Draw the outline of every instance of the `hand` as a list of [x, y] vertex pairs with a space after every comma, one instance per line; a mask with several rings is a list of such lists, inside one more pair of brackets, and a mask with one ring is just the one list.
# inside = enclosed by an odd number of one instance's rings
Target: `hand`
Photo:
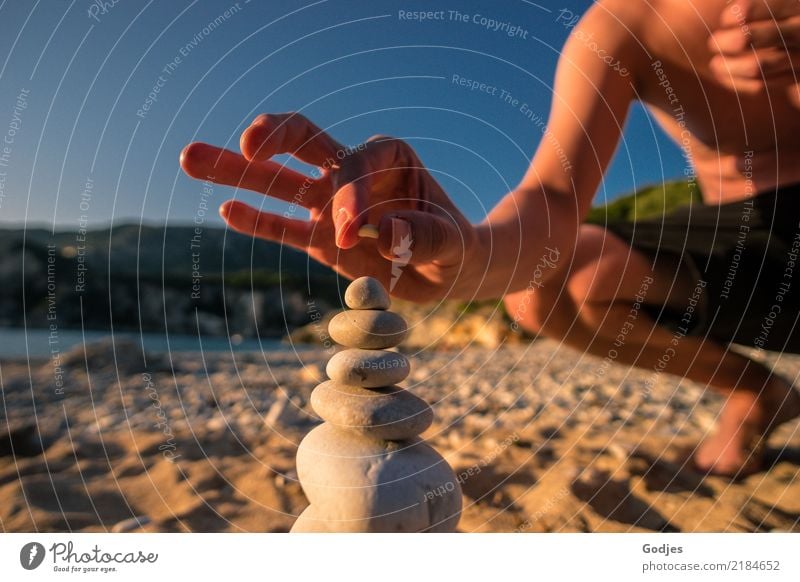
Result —
[[[203, 143], [191, 143], [181, 153], [181, 166], [189, 176], [225, 185], [249, 189], [290, 203], [289, 210], [281, 215], [264, 212], [236, 200], [227, 200], [220, 208], [220, 214], [230, 228], [242, 233], [289, 245], [306, 252], [313, 258], [349, 278], [370, 274], [382, 281], [394, 296], [417, 301], [437, 299], [453, 294], [454, 285], [471, 277], [467, 272], [475, 267], [474, 255], [478, 239], [477, 231], [459, 211], [424, 167], [410, 146], [398, 139], [377, 135], [356, 148], [346, 148], [300, 114], [259, 115], [241, 137], [240, 145], [243, 155]], [[307, 177], [269, 159], [285, 152], [320, 169], [319, 177]], [[358, 237], [359, 228], [365, 224], [378, 225], [378, 239]], [[310, 221], [293, 218], [298, 205], [309, 210]]]
[[711, 62], [712, 71], [723, 81], [739, 90], [753, 92], [769, 87], [788, 87], [797, 84], [794, 70], [800, 63], [800, 2], [796, 0], [736, 0], [723, 10], [720, 21], [720, 26], [709, 39], [709, 46], [715, 55]]

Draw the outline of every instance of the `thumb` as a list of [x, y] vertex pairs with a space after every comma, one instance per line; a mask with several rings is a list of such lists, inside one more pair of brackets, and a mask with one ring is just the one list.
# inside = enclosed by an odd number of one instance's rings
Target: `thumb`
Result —
[[461, 260], [466, 242], [466, 233], [461, 232], [455, 220], [425, 212], [413, 211], [399, 211], [382, 217], [379, 224], [378, 250], [383, 257], [390, 260], [400, 260], [407, 264], [422, 264], [437, 261], [449, 263], [456, 263]]

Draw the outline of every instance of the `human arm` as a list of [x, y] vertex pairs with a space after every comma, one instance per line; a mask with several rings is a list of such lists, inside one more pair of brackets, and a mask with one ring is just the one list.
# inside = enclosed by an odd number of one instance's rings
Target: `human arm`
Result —
[[[294, 246], [348, 277], [370, 274], [385, 282], [395, 296], [418, 301], [446, 298], [474, 299], [499, 297], [526, 287], [543, 253], [554, 247], [566, 259], [574, 245], [578, 230], [619, 139], [623, 122], [635, 93], [633, 85], [639, 65], [636, 37], [626, 24], [626, 1], [618, 0], [619, 10], [608, 10], [609, 1], [594, 6], [576, 28], [563, 51], [556, 77], [552, 109], [547, 128], [527, 173], [517, 188], [506, 196], [480, 225], [470, 225], [404, 141], [379, 136], [358, 148], [348, 149], [299, 114], [259, 116], [241, 137], [241, 154], [204, 144], [193, 143], [182, 152], [181, 165], [190, 176], [256, 191], [308, 209], [311, 220], [299, 220], [293, 212], [279, 215], [261, 211], [238, 200], [227, 201], [219, 212], [233, 230]], [[321, 176], [310, 178], [271, 161], [272, 156], [286, 152], [321, 169]], [[366, 222], [380, 226], [378, 240], [358, 238], [358, 228]]]
[[[647, 68], [646, 56], [639, 43], [636, 23], [641, 21], [640, 7], [628, 2], [602, 2], [591, 8], [573, 31], [563, 49], [556, 74], [550, 117], [546, 129], [529, 168], [519, 185], [492, 210], [478, 229], [480, 238], [495, 241], [490, 281], [485, 291], [490, 295], [517, 291], [530, 286], [535, 275], [537, 285], [568, 266], [581, 224], [591, 206], [592, 200], [618, 144], [629, 108], [636, 95], [635, 83]], [[560, 257], [558, 268], [536, 269], [555, 255]], [[506, 290], [497, 289], [497, 284], [507, 284]]]

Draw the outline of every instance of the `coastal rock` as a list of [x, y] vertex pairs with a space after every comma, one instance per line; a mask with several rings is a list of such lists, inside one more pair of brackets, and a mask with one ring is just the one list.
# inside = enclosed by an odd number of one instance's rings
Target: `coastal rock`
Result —
[[389, 309], [391, 302], [389, 295], [380, 282], [373, 278], [364, 276], [354, 280], [347, 288], [345, 292], [344, 299], [347, 306], [352, 309], [359, 310], [366, 310], [371, 309], [384, 310]]
[[454, 530], [459, 518], [462, 503], [460, 485], [446, 461], [432, 448], [419, 439], [404, 441], [388, 441], [367, 438], [357, 432], [342, 430], [330, 424], [323, 424], [310, 432], [301, 443], [297, 457], [298, 477], [313, 509], [307, 509], [292, 531], [383, 532], [448, 532]]
[[347, 347], [369, 349], [383, 349], [396, 346], [402, 342], [407, 333], [407, 326], [404, 319], [392, 312], [376, 310], [348, 310], [340, 313], [333, 317], [329, 325], [329, 335], [336, 342]]
[[433, 413], [427, 403], [410, 392], [395, 386], [370, 389], [340, 384], [332, 381], [321, 383], [311, 394], [311, 405], [315, 412], [326, 421], [340, 428], [353, 430], [373, 438], [389, 440], [401, 440], [411, 438], [424, 432], [432, 423]]
[[326, 368], [326, 373], [330, 379], [343, 384], [371, 388], [392, 385], [402, 381], [410, 374], [410, 365], [408, 359], [402, 354], [393, 351], [377, 350], [348, 349], [335, 354], [329, 361]]

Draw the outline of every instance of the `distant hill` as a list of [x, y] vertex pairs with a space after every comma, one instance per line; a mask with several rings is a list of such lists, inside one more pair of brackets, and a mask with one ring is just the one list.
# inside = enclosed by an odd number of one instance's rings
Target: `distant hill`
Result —
[[[66, 230], [53, 234], [43, 229], [0, 229], [0, 326], [13, 326], [75, 328], [157, 331], [168, 330], [173, 333], [238, 334], [245, 336], [281, 336], [341, 305], [338, 291], [346, 286], [333, 271], [312, 260], [303, 253], [267, 241], [254, 239], [219, 228], [203, 228], [198, 239], [194, 227], [120, 225], [81, 233]], [[655, 216], [700, 197], [684, 182], [674, 182], [646, 188], [591, 210], [588, 221], [600, 225], [612, 220], [634, 220]], [[469, 312], [477, 306], [464, 304], [462, 311]]]
[[129, 224], [87, 231], [82, 241], [76, 231], [58, 231], [54, 234], [44, 229], [30, 229], [25, 233], [17, 229], [0, 229], [0, 256], [11, 248], [20, 245], [24, 235], [27, 240], [27, 247], [43, 249], [49, 244], [55, 244], [61, 257], [72, 258], [81, 250], [85, 252], [85, 262], [94, 270], [104, 272], [108, 265], [115, 274], [161, 279], [162, 273], [166, 278], [183, 277], [192, 272], [198, 264], [204, 277], [226, 276], [241, 272], [264, 271], [277, 275], [279, 264], [281, 273], [288, 278], [299, 277], [305, 279], [308, 275], [330, 277], [333, 271], [308, 258], [306, 254], [268, 241], [244, 236], [223, 228], [203, 227], [198, 237], [192, 226], [154, 226]]
[[617, 198], [608, 204], [592, 208], [587, 218], [587, 222], [601, 225], [607, 222], [620, 221], [632, 221], [659, 216], [680, 206], [703, 201], [698, 186], [691, 186], [688, 181], [668, 181], [663, 184], [645, 187], [633, 193]]
[[198, 238], [194, 227], [121, 225], [87, 232], [0, 229], [0, 326], [48, 327], [53, 322], [61, 328], [107, 329], [157, 331], [167, 329], [175, 333], [243, 334], [282, 335], [291, 329], [308, 322], [308, 300], [313, 297], [315, 309], [323, 310], [328, 304], [338, 304], [338, 290], [342, 287], [333, 271], [308, 258], [306, 254], [277, 244], [240, 235], [224, 229], [204, 227]]

